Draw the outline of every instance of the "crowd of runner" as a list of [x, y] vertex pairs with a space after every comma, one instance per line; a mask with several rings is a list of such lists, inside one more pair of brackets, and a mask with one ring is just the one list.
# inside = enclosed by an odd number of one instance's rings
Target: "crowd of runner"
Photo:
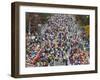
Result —
[[51, 16], [48, 16], [48, 20], [45, 24], [41, 25], [40, 32], [28, 33], [26, 35], [26, 67], [33, 66], [51, 66], [70, 65], [74, 65], [89, 64], [89, 39], [86, 35], [86, 34], [85, 30], [79, 27], [80, 26], [73, 15], [55, 14]]

